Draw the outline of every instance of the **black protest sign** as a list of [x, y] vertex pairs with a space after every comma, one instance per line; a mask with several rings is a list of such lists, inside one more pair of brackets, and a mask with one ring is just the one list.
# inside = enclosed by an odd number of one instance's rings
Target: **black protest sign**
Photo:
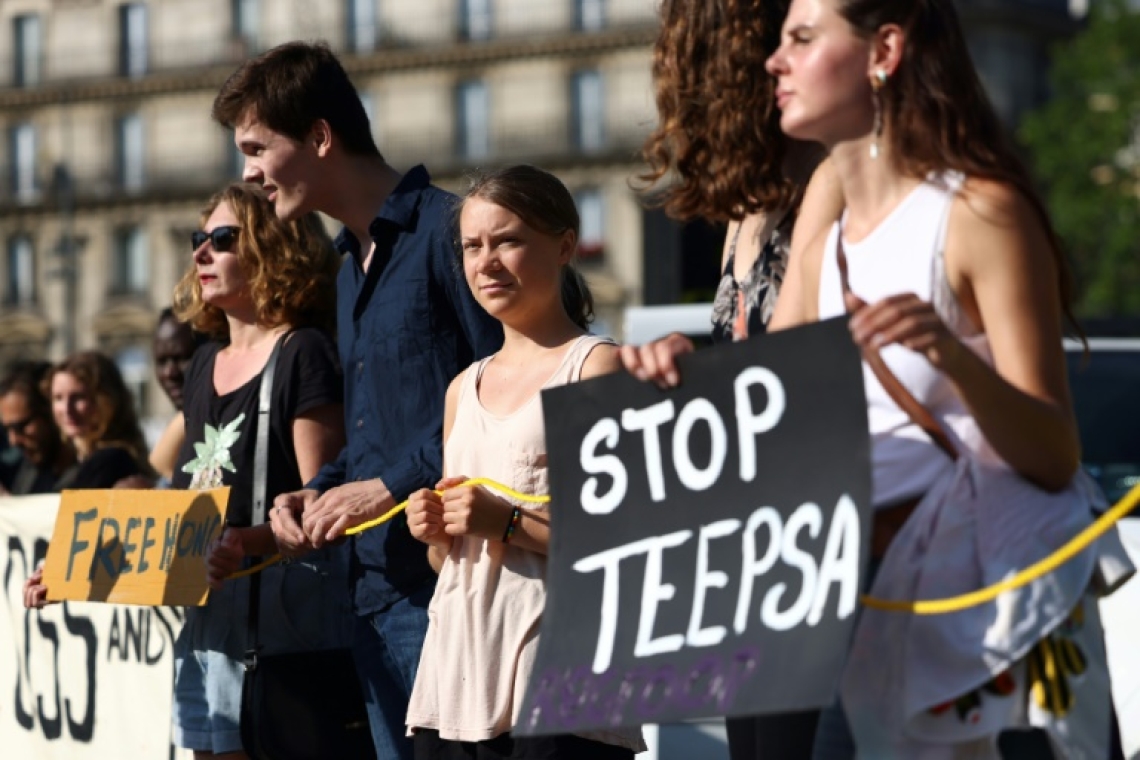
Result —
[[781, 712], [818, 707], [832, 702], [850, 636], [868, 544], [870, 475], [866, 404], [859, 355], [841, 318], [740, 343], [703, 350], [681, 360], [682, 386], [667, 392], [622, 373], [542, 392], [550, 470], [552, 537], [547, 578], [548, 594], [536, 663], [515, 734], [547, 734], [712, 716]]

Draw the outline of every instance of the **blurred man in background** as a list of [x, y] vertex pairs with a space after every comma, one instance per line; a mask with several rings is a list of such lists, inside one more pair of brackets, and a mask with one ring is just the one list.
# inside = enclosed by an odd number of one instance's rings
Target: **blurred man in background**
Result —
[[50, 402], [42, 390], [41, 383], [50, 365], [46, 363], [28, 362], [18, 364], [0, 383], [0, 422], [6, 431], [9, 445], [19, 450], [21, 458], [5, 487], [11, 495], [20, 495], [57, 492], [60, 488], [60, 483], [74, 466], [76, 461], [75, 453], [64, 441], [52, 417]]
[[153, 341], [153, 358], [155, 375], [161, 387], [178, 412], [182, 410], [183, 388], [185, 372], [195, 351], [201, 342], [200, 336], [196, 335], [188, 325], [177, 320], [171, 308], [167, 307], [161, 312], [156, 328]]

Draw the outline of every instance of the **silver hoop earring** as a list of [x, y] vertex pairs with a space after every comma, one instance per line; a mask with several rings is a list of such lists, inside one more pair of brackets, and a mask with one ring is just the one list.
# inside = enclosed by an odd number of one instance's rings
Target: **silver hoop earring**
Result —
[[885, 86], [888, 80], [888, 76], [885, 70], [879, 69], [874, 74], [871, 81], [872, 87], [872, 96], [874, 112], [873, 133], [873, 140], [870, 146], [869, 153], [871, 159], [877, 159], [880, 154], [879, 142], [882, 135], [884, 126], [882, 96], [881, 91]]

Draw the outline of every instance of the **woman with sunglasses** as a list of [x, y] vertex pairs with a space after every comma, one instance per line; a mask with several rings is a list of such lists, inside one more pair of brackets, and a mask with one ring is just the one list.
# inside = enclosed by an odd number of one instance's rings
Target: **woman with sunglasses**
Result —
[[[184, 435], [172, 481], [174, 488], [231, 487], [225, 530], [206, 558], [212, 592], [206, 607], [190, 608], [177, 645], [173, 728], [177, 744], [195, 751], [195, 757], [243, 758], [239, 721], [250, 579], [225, 580], [251, 558], [277, 552], [269, 524], [250, 527], [261, 377], [276, 344], [281, 343], [273, 374], [266, 482], [267, 504], [279, 493], [298, 490], [343, 448], [342, 383], [336, 351], [328, 332], [333, 318], [334, 280], [339, 261], [318, 217], [311, 214], [289, 224], [279, 220], [261, 188], [234, 182], [212, 198], [202, 213], [202, 229], [192, 234], [193, 261], [174, 292], [174, 314], [211, 340], [196, 351], [185, 378], [182, 415]], [[343, 555], [336, 548], [322, 550], [286, 567], [273, 567], [261, 574], [260, 636], [266, 652], [287, 652], [344, 645], [349, 618]]]

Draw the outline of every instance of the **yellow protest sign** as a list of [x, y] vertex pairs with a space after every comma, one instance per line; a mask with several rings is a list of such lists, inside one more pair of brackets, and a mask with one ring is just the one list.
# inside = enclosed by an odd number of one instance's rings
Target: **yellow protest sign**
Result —
[[229, 487], [205, 491], [159, 490], [72, 490], [63, 492], [44, 569], [44, 580], [50, 600], [98, 601], [122, 604], [199, 606], [205, 604], [208, 593], [205, 559], [210, 542], [219, 537], [224, 526]]

